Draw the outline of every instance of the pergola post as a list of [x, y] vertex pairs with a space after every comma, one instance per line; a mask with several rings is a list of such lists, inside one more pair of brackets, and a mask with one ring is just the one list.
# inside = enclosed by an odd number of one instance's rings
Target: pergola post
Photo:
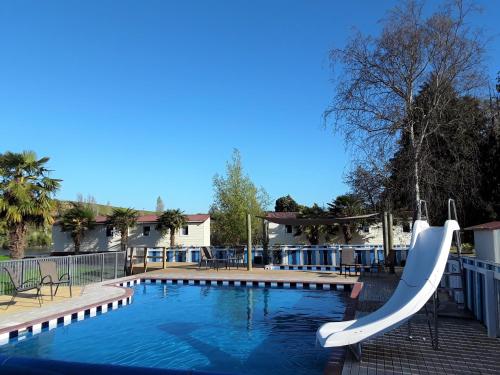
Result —
[[262, 226], [263, 232], [263, 262], [264, 266], [270, 263], [269, 260], [269, 233], [268, 228], [269, 230], [268, 221], [264, 219], [262, 220], [263, 228]]
[[251, 216], [248, 212], [247, 217], [247, 269], [248, 271], [252, 271], [252, 243], [251, 222]]
[[391, 260], [390, 265], [390, 272], [394, 274], [395, 270], [394, 268], [396, 261], [396, 256], [395, 252], [393, 248], [393, 217], [392, 213], [389, 213], [388, 216], [387, 235], [388, 239], [387, 243], [389, 252], [389, 256]]
[[147, 247], [144, 247], [144, 272], [146, 272], [147, 268]]
[[133, 273], [133, 260], [134, 247], [130, 247], [130, 253], [128, 261], [128, 269], [129, 275], [132, 275]]
[[166, 247], [162, 247], [162, 257], [163, 269], [166, 269]]
[[384, 212], [383, 217], [383, 223], [382, 221], [383, 227], [383, 241], [384, 257], [384, 261], [387, 262], [388, 252], [389, 252], [388, 245], [388, 217], [387, 212]]

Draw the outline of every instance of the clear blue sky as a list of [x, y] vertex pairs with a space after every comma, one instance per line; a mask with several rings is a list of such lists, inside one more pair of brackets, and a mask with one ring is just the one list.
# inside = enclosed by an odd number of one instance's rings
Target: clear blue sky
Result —
[[[92, 194], [99, 202], [142, 209], [154, 209], [157, 196], [162, 196], [168, 208], [180, 208], [188, 213], [207, 212], [213, 197], [212, 176], [223, 171], [234, 147], [240, 149], [246, 170], [256, 184], [264, 187], [273, 199], [289, 193], [302, 204], [325, 203], [348, 189], [341, 180], [349, 162], [342, 140], [323, 127], [321, 116], [333, 94], [328, 56], [329, 49], [343, 45], [353, 26], [365, 32], [375, 32], [379, 27], [377, 22], [395, 2], [311, 0], [295, 1], [190, 0], [166, 1], [41, 1], [1, 1], [0, 8], [0, 151], [32, 149], [42, 156], [50, 156], [54, 176], [64, 180], [58, 198], [75, 200], [77, 193]], [[473, 19], [491, 35], [499, 32], [500, 2], [483, 0], [484, 14]], [[498, 37], [492, 41], [488, 55], [491, 74], [500, 69]]]

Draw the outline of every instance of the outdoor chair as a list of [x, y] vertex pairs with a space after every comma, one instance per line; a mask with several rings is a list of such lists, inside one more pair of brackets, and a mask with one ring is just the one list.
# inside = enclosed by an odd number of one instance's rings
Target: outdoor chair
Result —
[[351, 268], [354, 267], [354, 272], [356, 276], [358, 271], [360, 274], [362, 265], [357, 262], [357, 258], [356, 253], [354, 248], [345, 248], [341, 250], [341, 252], [340, 275], [343, 271], [346, 278], [349, 271], [349, 276], [351, 276]]
[[7, 273], [14, 288], [11, 300], [9, 302], [7, 305], [7, 308], [13, 303], [15, 298], [20, 294], [32, 290], [36, 290], [36, 294], [35, 296], [38, 300], [40, 306], [42, 305], [41, 290], [41, 282], [37, 279], [31, 279], [23, 281], [21, 276], [10, 267], [4, 267], [4, 269]]
[[[70, 297], [72, 297], [72, 287], [71, 278], [68, 272], [60, 276], [59, 275], [57, 269], [57, 265], [55, 261], [38, 261], [40, 271], [41, 279], [41, 285], [49, 285], [51, 292], [51, 300], [57, 293], [58, 289], [60, 285], [67, 284], [69, 287], [70, 293]], [[53, 288], [54, 284], [56, 287], [55, 292], [53, 292]]]
[[237, 270], [239, 267], [239, 265], [243, 265], [244, 263], [245, 246], [236, 246], [234, 250], [234, 252], [233, 256], [227, 258], [227, 263], [226, 263], [230, 270], [231, 266], [231, 265], [236, 266]]
[[206, 269], [211, 268], [215, 268], [218, 272], [219, 264], [219, 259], [216, 259], [213, 255], [210, 248], [208, 247], [201, 247], [201, 251], [200, 258], [199, 267], [200, 269], [202, 265], [204, 262]]

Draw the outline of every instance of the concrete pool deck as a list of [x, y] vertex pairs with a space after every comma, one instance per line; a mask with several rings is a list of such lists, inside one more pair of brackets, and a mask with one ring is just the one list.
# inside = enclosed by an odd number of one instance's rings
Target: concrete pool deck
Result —
[[[131, 297], [132, 292], [128, 289], [111, 285], [109, 281], [105, 282], [92, 284], [80, 287], [76, 286], [73, 287], [73, 297], [69, 297], [69, 288], [65, 286], [61, 286], [57, 296], [51, 302], [49, 289], [44, 288], [43, 293], [43, 305], [40, 307], [36, 298], [21, 297], [17, 297], [14, 305], [8, 306], [2, 306], [0, 309], [0, 341], [4, 344], [6, 338], [13, 336], [12, 332], [19, 332], [31, 329], [31, 327], [40, 325], [67, 316], [70, 321], [73, 315], [83, 313], [87, 310], [92, 309], [107, 303], [115, 303]], [[10, 296], [0, 296], [1, 301], [10, 300]]]
[[[33, 291], [19, 294], [11, 303], [11, 295], [0, 295], [0, 329], [2, 326], [1, 321], [8, 316], [20, 314], [25, 314], [32, 310], [35, 310], [65, 301], [72, 297], [70, 295], [69, 287], [65, 286], [60, 286], [56, 295], [52, 300], [50, 296], [50, 286], [45, 286], [41, 288], [42, 302], [41, 307]], [[84, 287], [78, 286], [72, 286], [72, 292], [74, 297], [81, 296], [85, 290]]]
[[217, 280], [215, 279], [237, 280], [273, 281], [272, 282], [284, 281], [316, 283], [326, 283], [342, 285], [352, 285], [358, 282], [359, 276], [349, 276], [339, 275], [339, 272], [300, 270], [267, 270], [255, 267], [251, 271], [247, 271], [245, 267], [226, 269], [221, 267], [219, 270], [199, 268], [197, 263], [169, 263], [166, 269], [158, 269], [162, 265], [148, 263], [147, 272], [143, 273], [143, 267], [139, 266], [134, 266], [134, 277], [156, 277], [167, 278]]

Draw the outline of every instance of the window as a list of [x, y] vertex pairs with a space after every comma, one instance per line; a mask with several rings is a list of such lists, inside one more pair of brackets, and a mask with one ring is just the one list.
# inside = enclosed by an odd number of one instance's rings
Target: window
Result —
[[114, 233], [114, 229], [113, 226], [109, 225], [107, 226], [106, 227], [106, 236], [109, 237], [113, 237]]
[[150, 226], [144, 226], [143, 229], [143, 236], [149, 236], [150, 234]]
[[363, 232], [365, 233], [369, 233], [370, 231], [370, 227], [368, 225], [364, 225], [363, 228]]
[[407, 233], [411, 232], [410, 223], [408, 222], [403, 222], [402, 225], [403, 232]]
[[290, 225], [286, 225], [286, 233], [292, 233], [292, 226]]
[[183, 226], [181, 229], [181, 235], [186, 236], [189, 234], [188, 226], [186, 225], [187, 226]]

